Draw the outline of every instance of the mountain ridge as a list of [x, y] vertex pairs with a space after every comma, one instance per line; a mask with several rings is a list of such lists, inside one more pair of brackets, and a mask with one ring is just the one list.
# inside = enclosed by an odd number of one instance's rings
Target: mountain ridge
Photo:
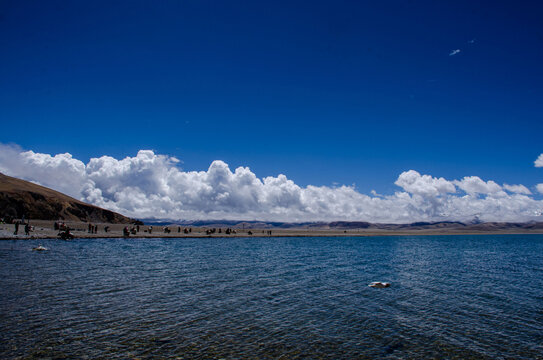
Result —
[[455, 230], [478, 231], [492, 231], [513, 230], [517, 229], [526, 230], [543, 230], [543, 222], [527, 222], [523, 223], [509, 222], [483, 222], [465, 223], [457, 221], [416, 222], [404, 224], [384, 223], [373, 223], [360, 221], [304, 222], [295, 223], [285, 222], [271, 222], [254, 220], [250, 221], [244, 220], [178, 220], [142, 219], [146, 224], [159, 225], [173, 225], [218, 228], [225, 227], [251, 229], [297, 229], [320, 230], [383, 230], [387, 231], [420, 230]]
[[27, 218], [45, 220], [58, 220], [91, 222], [114, 223], [130, 223], [136, 221], [121, 214], [86, 203], [54, 190], [31, 182], [13, 177], [0, 173], [0, 217], [21, 218], [24, 216]]

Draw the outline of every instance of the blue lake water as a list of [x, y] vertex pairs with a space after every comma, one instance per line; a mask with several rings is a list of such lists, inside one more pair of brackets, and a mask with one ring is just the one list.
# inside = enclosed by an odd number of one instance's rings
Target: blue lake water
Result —
[[[53, 240], [29, 241], [0, 241], [0, 358], [178, 358], [203, 359], [258, 358], [265, 359], [322, 358], [339, 359], [376, 358], [395, 359], [418, 358], [468, 359], [543, 358], [543, 235], [488, 236], [434, 236], [330, 238], [171, 239], [77, 239], [71, 242]], [[366, 286], [373, 281], [391, 281], [391, 288], [376, 289]], [[49, 248], [49, 252], [30, 251], [40, 243]]]

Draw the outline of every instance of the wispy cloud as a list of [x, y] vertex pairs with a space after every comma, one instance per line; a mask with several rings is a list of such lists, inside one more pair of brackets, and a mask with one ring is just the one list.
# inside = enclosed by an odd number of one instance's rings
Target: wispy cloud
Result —
[[454, 49], [456, 50], [452, 50], [449, 54], [449, 56], [452, 56], [456, 55], [462, 51], [459, 49]]
[[476, 39], [474, 38], [468, 41], [469, 44], [474, 44], [476, 41]]
[[[491, 180], [484, 180], [476, 176], [467, 176], [459, 180], [450, 180], [410, 170], [402, 172], [395, 181], [398, 191], [391, 195], [379, 194], [373, 191], [368, 195], [358, 192], [354, 186], [300, 186], [282, 174], [259, 179], [247, 166], [231, 170], [225, 162], [218, 160], [212, 162], [206, 171], [183, 171], [179, 166], [179, 160], [171, 156], [156, 154], [150, 150], [140, 150], [135, 156], [118, 159], [108, 156], [93, 158], [86, 164], [67, 153], [53, 155], [26, 151], [16, 146], [0, 145], [0, 172], [59, 190], [81, 200], [137, 218], [186, 219], [242, 219], [276, 221], [318, 221], [349, 220], [402, 223], [420, 221], [452, 220], [469, 221], [477, 214], [482, 221], [518, 221], [539, 220], [543, 201], [534, 199], [525, 185], [501, 185]], [[543, 184], [538, 184], [536, 189], [543, 194]]]

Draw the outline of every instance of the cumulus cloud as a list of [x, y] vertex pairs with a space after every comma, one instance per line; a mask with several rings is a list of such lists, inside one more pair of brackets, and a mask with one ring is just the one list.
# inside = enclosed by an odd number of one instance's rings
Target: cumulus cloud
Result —
[[535, 167], [543, 167], [543, 152], [542, 155], [541, 153], [537, 159], [536, 159], [534, 163], [535, 165]]
[[456, 192], [455, 186], [450, 182], [442, 178], [435, 178], [428, 175], [422, 175], [416, 171], [412, 170], [401, 173], [395, 184], [401, 187], [406, 191], [413, 194], [432, 197], [448, 193], [452, 193]]
[[32, 151], [22, 151], [18, 146], [0, 145], [0, 172], [16, 177], [30, 180], [41, 185], [53, 188], [74, 197], [79, 197], [81, 193], [81, 189], [86, 185], [87, 178], [85, 175], [85, 164], [79, 160], [73, 158], [71, 154], [66, 153], [53, 156], [41, 153], [35, 153]]
[[[218, 160], [212, 162], [208, 169], [200, 171], [182, 171], [176, 158], [158, 154], [150, 150], [141, 150], [135, 156], [118, 159], [108, 156], [93, 158], [86, 164], [66, 153], [53, 155], [24, 151], [18, 147], [0, 144], [0, 172], [44, 185], [90, 203], [137, 218], [184, 219], [238, 219], [280, 221], [318, 221], [351, 220], [378, 222], [398, 222], [453, 220], [468, 221], [476, 217], [486, 221], [523, 221], [540, 219], [535, 215], [543, 206], [543, 201], [532, 198], [529, 190], [523, 185], [500, 185], [490, 180], [486, 181], [475, 176], [469, 176], [459, 180], [450, 180], [409, 170], [401, 173], [395, 183], [399, 190], [393, 194], [383, 195], [373, 192], [369, 195], [360, 193], [354, 186], [299, 186], [283, 174], [259, 179], [248, 167], [239, 167], [233, 170], [225, 162]], [[543, 183], [536, 187], [543, 194]]]
[[457, 186], [465, 192], [470, 195], [484, 194], [485, 195], [498, 195], [496, 194], [504, 195], [502, 188], [498, 184], [493, 181], [486, 182], [476, 176], [468, 176], [459, 181], [454, 182]]
[[459, 49], [455, 49], [453, 50], [449, 53], [449, 56], [453, 56], [456, 55], [462, 51]]
[[532, 193], [531, 192], [528, 188], [523, 185], [520, 184], [516, 185], [512, 185], [504, 184], [503, 187], [506, 190], [513, 193], [524, 194], [529, 195]]
[[541, 194], [543, 194], [543, 183], [539, 184], [537, 184], [536, 187], [537, 191]]

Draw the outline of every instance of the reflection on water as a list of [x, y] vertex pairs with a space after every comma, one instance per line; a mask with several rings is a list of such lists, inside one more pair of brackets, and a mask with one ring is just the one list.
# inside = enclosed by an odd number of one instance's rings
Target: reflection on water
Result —
[[[543, 236], [503, 236], [322, 238], [182, 239], [90, 239], [61, 242], [52, 240], [0, 242], [0, 358], [284, 358], [391, 358], [543, 358]], [[393, 285], [385, 290], [366, 287], [371, 281], [389, 281]], [[51, 250], [42, 253], [30, 251], [39, 242]]]

